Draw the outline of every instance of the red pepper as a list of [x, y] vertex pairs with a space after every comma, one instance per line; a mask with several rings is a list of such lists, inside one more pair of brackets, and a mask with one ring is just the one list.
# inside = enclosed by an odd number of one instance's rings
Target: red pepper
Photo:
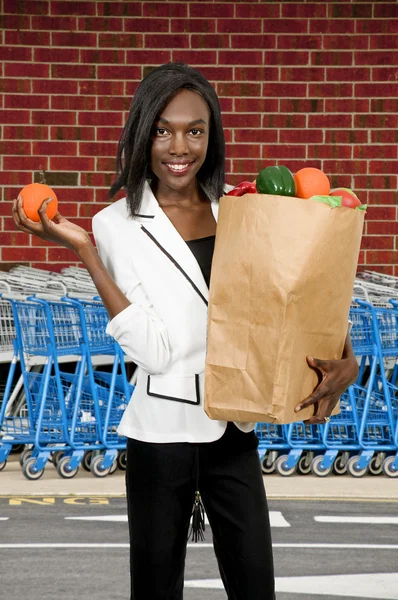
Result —
[[236, 196], [243, 196], [244, 194], [251, 193], [257, 193], [256, 185], [255, 182], [244, 181], [227, 193], [227, 195]]

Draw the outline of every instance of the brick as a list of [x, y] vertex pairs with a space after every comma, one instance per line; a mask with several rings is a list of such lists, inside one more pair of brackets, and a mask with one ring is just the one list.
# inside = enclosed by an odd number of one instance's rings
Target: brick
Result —
[[314, 2], [306, 4], [305, 5], [301, 2], [281, 2], [281, 7], [282, 15], [281, 13], [282, 18], [300, 18], [307, 19], [326, 18], [327, 12], [327, 8], [324, 2]]
[[396, 264], [398, 260], [398, 251], [372, 250], [368, 250], [366, 253], [366, 265], [381, 264]]
[[354, 128], [361, 128], [372, 129], [376, 128], [385, 129], [393, 129], [398, 128], [398, 116], [395, 114], [362, 114], [358, 115], [354, 115]]
[[368, 172], [371, 174], [375, 173], [386, 174], [398, 174], [398, 162], [391, 160], [370, 160], [369, 163]]
[[306, 145], [290, 145], [286, 144], [268, 145], [270, 144], [262, 146], [262, 157], [270, 159], [288, 159], [292, 158], [305, 159], [306, 157]]
[[392, 97], [395, 99], [398, 95], [398, 83], [394, 82], [395, 83], [389, 82], [383, 83], [367, 83], [355, 84], [354, 88], [355, 96], [363, 97], [368, 97], [372, 98], [377, 97]]
[[119, 141], [120, 136], [122, 131], [116, 128], [112, 127], [105, 127], [101, 128], [97, 128], [97, 130], [96, 137], [97, 141]]
[[[78, 211], [78, 204], [75, 202], [65, 202], [63, 199], [62, 204], [62, 206], [60, 206], [61, 214], [65, 217], [69, 219], [74, 219], [77, 217]], [[61, 193], [57, 190], [59, 197], [63, 197]], [[80, 195], [80, 191], [79, 189], [79, 193]]]
[[240, 80], [253, 81], [277, 81], [279, 77], [278, 70], [276, 67], [266, 67], [262, 66], [254, 67], [236, 66], [234, 71], [235, 75], [234, 79], [238, 81]]
[[34, 95], [30, 95], [26, 96], [22, 95], [12, 95], [10, 94], [5, 96], [5, 108], [22, 109], [34, 108], [45, 109], [49, 109], [49, 100], [48, 96]]
[[188, 17], [188, 9], [186, 3], [170, 2], [144, 2], [143, 7], [143, 16], [152, 17], [163, 18], [167, 18]]
[[353, 53], [348, 51], [342, 52], [335, 52], [329, 51], [327, 52], [315, 52], [311, 54], [311, 58], [312, 64], [316, 65], [335, 66], [349, 66], [353, 65]]
[[217, 66], [213, 67], [209, 66], [202, 66], [200, 72], [210, 81], [231, 81], [234, 79], [233, 74], [233, 67], [221, 67]]
[[392, 236], [377, 236], [363, 235], [361, 242], [361, 249], [374, 249], [387, 250], [387, 249], [394, 250], [394, 242], [395, 238]]
[[344, 98], [335, 98], [331, 99], [325, 99], [325, 113], [346, 113], [354, 113], [369, 112], [369, 99]]
[[318, 159], [352, 159], [352, 145], [330, 145], [322, 144], [318, 145], [308, 144], [308, 153], [307, 155], [309, 159], [317, 158]]
[[[52, 172], [50, 171], [46, 173], [45, 172], [46, 184], [50, 186], [72, 186], [74, 187], [79, 185], [78, 180], [78, 173], [66, 172]], [[34, 172], [34, 182], [40, 182], [41, 172]]]
[[128, 111], [131, 103], [131, 99], [123, 97], [97, 97], [98, 109], [100, 111]]
[[238, 83], [228, 83], [220, 82], [217, 87], [218, 94], [221, 96], [249, 96], [247, 97], [260, 96], [261, 94], [261, 84], [255, 83], [240, 82]]
[[309, 97], [353, 97], [353, 85], [345, 83], [310, 83], [308, 87], [308, 93]]
[[386, 235], [398, 235], [398, 221], [367, 221], [367, 228], [368, 234], [372, 235], [376, 235], [379, 237]]
[[[94, 196], [94, 190], [90, 188], [83, 188], [79, 185], [78, 191], [72, 187], [73, 188], [64, 187], [58, 188], [59, 196], [65, 198], [74, 198], [75, 200], [74, 204], [84, 203], [89, 202], [89, 203], [93, 202]], [[78, 198], [75, 197], [78, 195]]]
[[261, 146], [253, 143], [249, 144], [226, 144], [226, 156], [229, 158], [240, 158], [242, 157], [254, 159], [261, 158]]
[[71, 261], [76, 261], [77, 257], [73, 251], [58, 246], [54, 248], [50, 247], [48, 250], [48, 262], [55, 262], [62, 261], [66, 262]]
[[389, 159], [389, 160], [398, 158], [398, 153], [396, 145], [392, 145], [382, 144], [383, 145], [366, 144], [354, 148], [354, 158], [369, 159]]
[[52, 0], [51, 5], [51, 15], [68, 15], [72, 14], [79, 15], [90, 15], [94, 16], [96, 13], [96, 9], [95, 2], [87, 1], [88, 2], [80, 1], [73, 1], [69, 0], [61, 1]]
[[[109, 206], [109, 199], [108, 195], [107, 190], [95, 190], [96, 194], [96, 200], [95, 203], [89, 204], [79, 204], [79, 212], [81, 217], [90, 218], [92, 219], [99, 211]], [[97, 199], [98, 195], [98, 201]], [[103, 202], [100, 201], [103, 200]]]
[[301, 51], [298, 52], [294, 51], [280, 51], [276, 50], [265, 54], [265, 58], [264, 62], [268, 65], [287, 66], [292, 65], [297, 65], [301, 66], [309, 64], [310, 53]]
[[96, 78], [96, 71], [97, 67], [94, 65], [78, 65], [74, 64], [70, 65], [66, 64], [55, 64], [51, 66], [51, 77], [55, 79], [61, 78], [70, 78], [74, 80], [79, 79], [83, 79]]
[[216, 3], [190, 2], [189, 5], [189, 15], [192, 19], [192, 17], [206, 18], [234, 18], [234, 4], [231, 2]]
[[94, 111], [92, 112], [80, 112], [78, 116], [78, 121], [79, 125], [92, 126], [121, 126], [123, 122], [122, 116], [120, 112], [106, 112]]
[[394, 130], [377, 130], [371, 131], [371, 143], [394, 144], [398, 144], [398, 132], [395, 128]]
[[[54, 63], [58, 62], [65, 63], [74, 63], [79, 62], [79, 50], [72, 48], [51, 48], [51, 53], [45, 48], [34, 48], [34, 62], [47, 62]], [[23, 60], [31, 60], [30, 59], [20, 59]]]
[[27, 15], [10, 15], [0, 14], [0, 29], [19, 29], [17, 30], [24, 29], [30, 29], [30, 17]]
[[27, 14], [31, 15], [35, 14], [42, 15], [48, 14], [49, 4], [47, 0], [38, 1], [34, 0], [29, 0], [29, 3], [25, 0], [4, 0], [3, 11], [4, 13], [21, 14]]
[[65, 140], [95, 140], [95, 129], [92, 127], [68, 127], [59, 126], [55, 127], [51, 127], [51, 140], [56, 140], [60, 141]]
[[261, 65], [263, 61], [262, 55], [262, 51], [243, 51], [238, 53], [235, 51], [218, 51], [218, 65], [244, 65], [253, 66], [253, 64]]
[[317, 35], [277, 35], [277, 49], [306, 49], [313, 50], [321, 48], [322, 41], [322, 37]]
[[374, 4], [374, 12], [373, 16], [376, 18], [385, 18], [389, 19], [394, 18], [398, 18], [398, 6], [394, 3], [385, 3], [379, 2]]
[[306, 115], [298, 114], [264, 114], [263, 119], [262, 126], [265, 128], [275, 128], [279, 129], [284, 128], [299, 128], [304, 130], [306, 127]]
[[275, 162], [270, 161], [269, 165], [264, 163], [263, 159], [235, 159], [231, 161], [232, 163], [232, 171], [237, 174], [242, 173], [249, 173], [254, 175], [252, 176], [257, 176], [260, 170], [270, 165], [275, 164]]
[[324, 99], [316, 99], [298, 98], [288, 99], [282, 98], [280, 101], [280, 111], [284, 113], [294, 113], [298, 112], [311, 113], [320, 113], [324, 111]]
[[5, 93], [10, 93], [31, 94], [31, 81], [26, 79], [10, 79], [0, 78], [0, 92]]
[[45, 248], [37, 248], [25, 246], [23, 247], [2, 247], [2, 261], [16, 261], [18, 262], [23, 261], [46, 261], [46, 252], [47, 252]]
[[263, 19], [263, 33], [268, 33], [285, 34], [289, 33], [293, 35], [298, 34], [308, 34], [308, 21], [301, 19], [283, 19]]
[[91, 63], [95, 64], [100, 63], [101, 65], [106, 64], [116, 64], [118, 65], [126, 63], [126, 50], [100, 50], [98, 49], [94, 50], [90, 50], [82, 49], [80, 52], [80, 61], [82, 64]]
[[262, 96], [267, 97], [274, 97], [285, 98], [304, 97], [307, 95], [306, 90], [306, 84], [300, 83], [284, 83], [268, 82], [263, 84]]
[[138, 2], [100, 2], [96, 2], [97, 8], [97, 14], [100, 16], [124, 16], [128, 17], [141, 16], [142, 14], [142, 1]]
[[[0, 185], [5, 186], [12, 186], [21, 187], [28, 184], [32, 183], [32, 177], [30, 173], [26, 173], [17, 171], [0, 171]], [[11, 203], [6, 203], [6, 210], [3, 214], [10, 215], [11, 213]], [[4, 204], [1, 201], [0, 205], [3, 209]], [[3, 238], [2, 241], [3, 244]]]
[[[280, 3], [263, 3], [259, 4], [243, 3], [236, 3], [235, 8], [236, 13], [235, 16], [238, 19], [256, 18], [257, 19], [275, 19], [280, 17], [281, 8]], [[283, 11], [283, 5], [282, 8]]]
[[282, 144], [307, 144], [311, 145], [316, 144], [322, 144], [323, 140], [323, 132], [320, 130], [310, 130], [306, 129], [302, 130], [294, 129], [283, 129], [279, 131], [279, 142]]
[[372, 19], [365, 19], [367, 20], [356, 19], [355, 24], [356, 32], [359, 34], [389, 34], [398, 32], [398, 19], [378, 19], [374, 18]]
[[192, 34], [190, 40], [191, 38], [191, 49], [200, 48], [206, 49], [217, 48], [230, 48], [230, 36], [221, 35], [215, 34]]
[[90, 188], [95, 187], [103, 187], [110, 188], [114, 181], [115, 175], [112, 173], [98, 173], [94, 172], [92, 173], [82, 173], [80, 179], [81, 186], [89, 186]]
[[[136, 18], [132, 19], [124, 19], [124, 32], [136, 33], [141, 32], [145, 33], [149, 32], [166, 33], [170, 32], [170, 21], [165, 19], [141, 18]], [[171, 25], [175, 22], [185, 23], [188, 20], [184, 19], [171, 19]], [[184, 29], [172, 29], [172, 31], [184, 31]], [[186, 31], [190, 32], [189, 27]], [[108, 31], [112, 31], [112, 29], [108, 29]]]
[[372, 4], [368, 3], [347, 4], [347, 3], [342, 4], [340, 3], [332, 3], [328, 5], [328, 18], [332, 19], [336, 19], [343, 18], [341, 19], [360, 18], [372, 18]]
[[41, 78], [41, 77], [48, 78], [50, 75], [50, 67], [48, 64], [32, 63], [5, 63], [5, 77], [23, 77], [21, 78], [29, 77], [30, 79]]
[[110, 171], [115, 174], [116, 164], [116, 158], [104, 157], [98, 157], [96, 166], [98, 171]]
[[77, 29], [77, 18], [69, 15], [64, 17], [56, 16], [58, 17], [46, 16], [32, 16], [32, 30], [37, 31], [42, 31], [40, 30], [49, 31], [57, 30], [74, 31]]
[[391, 189], [396, 190], [398, 186], [397, 180], [398, 178], [395, 176], [381, 175], [359, 175], [354, 177], [355, 182], [355, 186], [358, 188], [371, 189], [373, 194], [375, 189]]
[[46, 46], [50, 45], [50, 32], [39, 32], [23, 30], [10, 30], [5, 32], [5, 43], [9, 45]]
[[50, 157], [50, 169], [56, 171], [93, 171], [94, 169], [95, 160], [94, 157], [75, 157], [69, 158], [64, 156], [62, 157]]
[[266, 113], [277, 112], [279, 108], [279, 102], [277, 99], [255, 98], [234, 98], [234, 105], [236, 112], [247, 112], [251, 113], [262, 112]]
[[389, 82], [387, 81], [396, 82], [397, 69], [393, 67], [389, 67], [381, 68], [376, 67], [372, 69], [372, 80], [375, 82]]
[[239, 143], [241, 142], [246, 143], [259, 144], [276, 143], [278, 140], [278, 132], [276, 129], [272, 130], [268, 129], [240, 129], [234, 131], [235, 142]]
[[115, 79], [121, 79], [124, 81], [133, 79], [140, 80], [142, 76], [142, 71], [140, 66], [130, 66], [124, 65], [122, 66], [98, 66], [98, 79], [101, 80], [106, 79], [110, 80]]
[[320, 20], [312, 19], [309, 22], [309, 33], [314, 34], [335, 34], [353, 35], [355, 32], [355, 20], [330, 20], [324, 19]]
[[182, 48], [189, 48], [189, 36], [186, 34], [145, 34], [145, 47], [149, 49], [159, 48], [160, 49], [169, 48], [173, 48], [177, 49]]
[[257, 128], [261, 126], [261, 115], [257, 114], [241, 114], [243, 115], [235, 114], [224, 114], [222, 118], [223, 123], [224, 127], [239, 128], [239, 127], [246, 128]]
[[41, 263], [32, 262], [31, 265], [34, 268], [38, 268], [52, 272], [60, 272], [65, 268], [72, 266], [82, 266], [82, 265], [76, 262], [72, 263], [68, 262], [69, 263], [58, 263], [50, 265], [45, 264]]
[[367, 144], [368, 140], [368, 132], [364, 130], [347, 129], [343, 130], [331, 129], [333, 130], [325, 130], [325, 144]]
[[76, 155], [77, 151], [77, 144], [72, 142], [67, 142], [42, 141], [38, 142], [33, 142], [33, 154], [42, 154], [52, 156], [56, 155], [61, 156], [72, 156]]
[[[51, 108], [55, 110], [95, 110], [96, 106], [96, 98], [92, 96], [77, 96], [51, 96]], [[76, 118], [75, 118], [71, 124], [73, 124], [76, 122]]]
[[323, 170], [327, 173], [333, 173], [337, 175], [342, 174], [350, 173], [361, 174], [365, 173], [367, 169], [366, 161], [354, 160], [349, 161], [347, 160], [325, 160], [323, 164]]
[[[6, 46], [0, 46], [0, 61], [26, 61], [28, 62], [32, 60], [32, 50], [30, 47]], [[47, 54], [48, 56], [48, 49], [46, 49]]]
[[392, 98], [384, 99], [379, 98], [377, 99], [372, 99], [370, 107], [371, 111], [378, 112], [392, 112], [396, 113], [398, 108], [398, 101], [396, 98]]
[[97, 36], [95, 33], [79, 32], [52, 32], [52, 45], [56, 46], [77, 47], [97, 47]]
[[371, 69], [359, 67], [360, 68], [346, 68], [332, 67], [326, 69], [326, 81], [337, 81], [339, 82], [344, 81], [350, 82], [361, 81], [370, 81], [371, 77]]
[[115, 143], [95, 142], [79, 142], [79, 156], [105, 156], [109, 157], [116, 156], [117, 151], [117, 147]]
[[3, 156], [3, 170], [15, 170], [19, 172], [24, 170], [29, 171], [40, 170], [48, 168], [48, 156], [35, 156]]
[[30, 123], [30, 112], [21, 110], [0, 110], [0, 122], [10, 124], [26, 124]]
[[123, 95], [124, 91], [124, 82], [120, 81], [79, 81], [79, 93], [89, 95], [102, 95], [119, 96]]
[[262, 24], [261, 20], [257, 19], [244, 19], [240, 20], [236, 19], [217, 19], [217, 32], [223, 34], [236, 33], [243, 34], [247, 33], [260, 34], [262, 31]]
[[369, 206], [367, 210], [367, 221], [379, 221], [381, 220], [396, 221], [396, 207], [377, 207]]
[[391, 52], [365, 51], [355, 52], [354, 58], [356, 66], [359, 66], [363, 65], [368, 66], [379, 65], [383, 66], [388, 65], [398, 65], [398, 52]]
[[[214, 33], [216, 29], [215, 27], [216, 23], [214, 20], [194, 19], [176, 19], [174, 18], [170, 20], [171, 32], [180, 33]], [[154, 31], [158, 21], [149, 20], [152, 24], [152, 31]], [[167, 24], [166, 20], [164, 23]], [[223, 37], [221, 36], [215, 36], [218, 37]]]
[[[165, 64], [171, 60], [171, 52], [167, 50], [134, 50], [126, 52], [126, 64], [148, 64], [152, 65]], [[214, 53], [214, 63], [216, 58], [216, 53]]]
[[307, 81], [325, 81], [325, 69], [320, 67], [315, 67], [305, 66], [301, 68], [297, 68], [287, 67], [288, 68], [281, 67], [280, 72], [280, 81], [296, 81], [300, 82]]
[[221, 111], [227, 113], [232, 111], [233, 109], [233, 99], [231, 98], [219, 98], [220, 105], [221, 107]]
[[[6, 232], [8, 233], [3, 232], [1, 233], [2, 243], [3, 248], [7, 247], [18, 246], [28, 246], [29, 242], [29, 238], [28, 234], [17, 231], [12, 232]], [[2, 287], [2, 291], [4, 291], [3, 289]]]
[[19, 140], [36, 139], [48, 139], [48, 135], [49, 131], [47, 126], [36, 126], [16, 125], [11, 126], [4, 126], [3, 135], [3, 140], [11, 140], [15, 139]]
[[44, 79], [41, 79], [33, 81], [33, 94], [56, 94], [69, 95], [71, 94], [76, 95], [78, 92], [78, 85], [77, 81], [71, 80]]
[[100, 32], [98, 46], [101, 48], [128, 48], [126, 49], [135, 48], [143, 48], [143, 35], [131, 33], [125, 34], [101, 33]]
[[[261, 49], [272, 49], [276, 48], [277, 36], [273, 35], [269, 35], [243, 34], [244, 35], [236, 34], [231, 34], [231, 47], [242, 50], [248, 49], [250, 50], [254, 48]], [[263, 64], [261, 62], [257, 64]], [[238, 64], [244, 64], [243, 62]]]
[[80, 17], [77, 21], [77, 27], [79, 31], [103, 32], [112, 31], [112, 32], [119, 31], [123, 31], [123, 19], [115, 17], [116, 18], [100, 17], [96, 18], [90, 17]]
[[[339, 173], [340, 174], [336, 175], [328, 173], [329, 178], [331, 186], [331, 190], [332, 189], [336, 187], [345, 187], [352, 188], [352, 179], [351, 175]], [[321, 168], [321, 163], [320, 166]]]
[[[213, 51], [187, 50], [172, 50], [172, 61], [181, 61], [196, 67], [202, 65], [212, 65], [217, 64], [217, 53]], [[218, 64], [221, 64], [220, 60]]]

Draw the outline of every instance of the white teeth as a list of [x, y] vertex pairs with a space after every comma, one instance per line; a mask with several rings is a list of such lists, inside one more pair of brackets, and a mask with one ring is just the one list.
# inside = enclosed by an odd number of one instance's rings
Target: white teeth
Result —
[[172, 170], [179, 171], [181, 171], [185, 169], [188, 165], [186, 164], [167, 164], [167, 167]]

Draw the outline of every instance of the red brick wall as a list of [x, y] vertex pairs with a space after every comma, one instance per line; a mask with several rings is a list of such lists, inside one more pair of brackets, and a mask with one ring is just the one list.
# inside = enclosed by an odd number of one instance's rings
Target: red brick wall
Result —
[[107, 203], [107, 191], [113, 177], [117, 141], [136, 86], [149, 67], [173, 60], [182, 60], [199, 68], [213, 83], [221, 99], [226, 132], [228, 182], [254, 177], [265, 165], [284, 164], [294, 171], [303, 166], [319, 166], [331, 177], [333, 186], [350, 186], [369, 204], [360, 262], [370, 268], [398, 275], [397, 177], [398, 173], [398, 5], [395, 0], [306, 2], [248, 1], [124, 1], [2, 0], [0, 64], [1, 82], [0, 115], [1, 257], [2, 269], [19, 262], [56, 270], [77, 261], [74, 255], [61, 247], [49, 246], [14, 229], [10, 202], [22, 186], [35, 180], [40, 170], [45, 169], [48, 183], [58, 191], [62, 213], [89, 229], [92, 215]]

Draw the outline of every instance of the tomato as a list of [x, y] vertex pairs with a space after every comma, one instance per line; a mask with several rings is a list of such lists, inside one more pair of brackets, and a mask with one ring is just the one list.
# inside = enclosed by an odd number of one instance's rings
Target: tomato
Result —
[[351, 208], [355, 208], [361, 205], [361, 202], [354, 192], [350, 189], [346, 188], [336, 188], [331, 191], [329, 195], [332, 196], [340, 196], [342, 199], [341, 205], [347, 207]]

